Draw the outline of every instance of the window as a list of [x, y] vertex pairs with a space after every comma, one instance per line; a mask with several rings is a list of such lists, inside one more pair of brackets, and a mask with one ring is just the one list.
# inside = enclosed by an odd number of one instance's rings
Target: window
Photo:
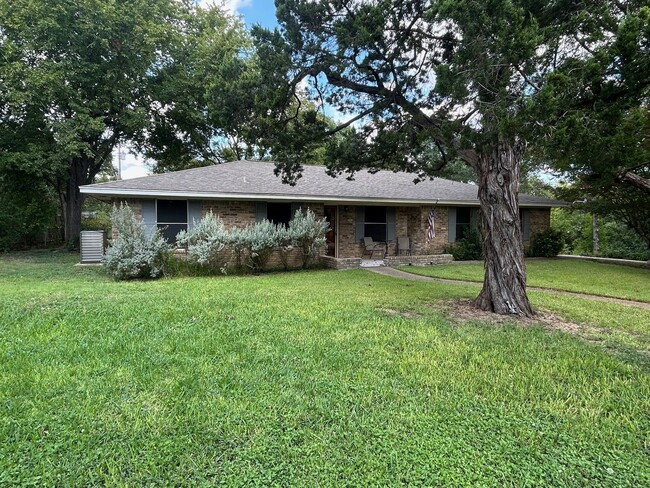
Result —
[[160, 229], [163, 236], [169, 243], [176, 243], [176, 235], [182, 230], [187, 230], [188, 216], [188, 204], [186, 200], [157, 200], [156, 213], [156, 219], [157, 227]]
[[387, 212], [385, 206], [366, 206], [365, 208], [364, 237], [371, 237], [374, 241], [383, 242], [387, 242]]
[[275, 224], [283, 224], [286, 226], [293, 217], [292, 212], [292, 203], [267, 202], [267, 219]]
[[456, 240], [459, 240], [466, 236], [470, 229], [472, 217], [471, 214], [471, 209], [467, 207], [459, 207], [456, 211]]

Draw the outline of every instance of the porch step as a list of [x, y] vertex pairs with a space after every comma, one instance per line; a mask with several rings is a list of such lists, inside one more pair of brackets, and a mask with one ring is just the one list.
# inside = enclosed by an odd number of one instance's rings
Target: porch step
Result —
[[386, 264], [384, 260], [362, 259], [361, 261], [361, 265], [359, 265], [363, 268], [372, 268], [377, 267], [386, 266]]

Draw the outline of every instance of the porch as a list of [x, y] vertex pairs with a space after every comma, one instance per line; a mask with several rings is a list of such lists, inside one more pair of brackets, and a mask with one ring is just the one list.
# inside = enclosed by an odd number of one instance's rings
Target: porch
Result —
[[453, 262], [453, 256], [450, 254], [434, 254], [430, 255], [394, 256], [388, 256], [383, 259], [342, 258], [337, 258], [324, 255], [320, 256], [320, 261], [325, 267], [340, 270], [344, 270], [373, 267], [388, 266], [392, 267], [397, 266], [409, 265], [418, 266], [425, 266], [441, 264], [447, 264]]

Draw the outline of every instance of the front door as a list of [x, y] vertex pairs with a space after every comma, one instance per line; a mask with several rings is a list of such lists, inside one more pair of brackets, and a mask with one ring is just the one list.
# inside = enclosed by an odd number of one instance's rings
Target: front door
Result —
[[327, 255], [332, 257], [336, 257], [336, 224], [337, 206], [324, 206], [324, 215], [329, 224], [330, 228], [326, 235]]

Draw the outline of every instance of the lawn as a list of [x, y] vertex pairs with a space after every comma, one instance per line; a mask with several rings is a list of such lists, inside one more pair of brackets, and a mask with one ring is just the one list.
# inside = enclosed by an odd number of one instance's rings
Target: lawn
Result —
[[[527, 284], [531, 286], [540, 287], [650, 302], [650, 270], [595, 262], [563, 259], [541, 259], [536, 258], [526, 260], [527, 278]], [[484, 272], [483, 264], [475, 262], [458, 262], [454, 264], [425, 267], [414, 267], [406, 266], [399, 268], [405, 271], [426, 276], [449, 279], [483, 282]]]
[[439, 301], [475, 296], [477, 287], [403, 281], [362, 270], [303, 272], [258, 276], [179, 279], [126, 283], [110, 282], [99, 268], [74, 267], [75, 255], [41, 253], [0, 255], [0, 486], [170, 485], [174, 486], [329, 485], [647, 486], [650, 482], [650, 368], [639, 358], [649, 343], [650, 312], [606, 303], [566, 300], [541, 292], [531, 294], [532, 302], [599, 329], [604, 338], [589, 341], [542, 327], [455, 321], [443, 313]]

